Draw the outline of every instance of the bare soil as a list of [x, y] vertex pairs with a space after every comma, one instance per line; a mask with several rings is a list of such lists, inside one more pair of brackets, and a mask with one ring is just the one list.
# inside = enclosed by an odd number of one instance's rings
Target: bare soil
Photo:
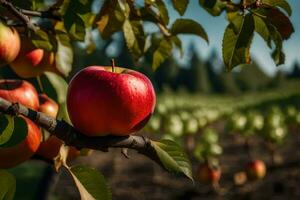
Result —
[[[220, 188], [216, 189], [210, 186], [204, 185], [196, 181], [194, 184], [185, 177], [180, 177], [167, 173], [156, 164], [147, 158], [134, 152], [129, 151], [130, 159], [125, 158], [118, 149], [111, 150], [107, 153], [99, 152], [94, 152], [90, 157], [82, 157], [76, 160], [73, 164], [85, 164], [95, 167], [104, 174], [112, 190], [112, 195], [114, 200], [167, 200], [172, 199], [176, 200], [217, 199], [239, 199], [252, 200], [262, 199], [266, 200], [293, 199], [300, 199], [300, 130], [290, 131], [287, 141], [276, 149], [276, 156], [277, 163], [273, 163], [269, 151], [263, 141], [256, 139], [251, 139], [251, 155], [255, 158], [264, 160], [267, 164], [268, 170], [266, 177], [262, 180], [254, 182], [247, 182], [241, 185], [234, 184], [233, 176], [238, 172], [243, 171], [245, 165], [249, 159], [244, 147], [244, 140], [236, 136], [225, 134], [221, 134], [221, 142], [224, 152], [220, 159], [222, 173], [222, 177], [220, 183]], [[65, 172], [59, 173], [59, 179], [52, 190], [48, 199], [80, 199], [76, 190], [69, 176]], [[193, 164], [194, 172], [199, 163], [193, 159]]]

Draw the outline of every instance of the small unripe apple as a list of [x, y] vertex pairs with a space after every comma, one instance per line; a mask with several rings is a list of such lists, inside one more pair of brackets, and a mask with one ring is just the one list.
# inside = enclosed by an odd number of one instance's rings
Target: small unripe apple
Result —
[[[19, 144], [15, 146], [7, 148], [0, 148], [0, 168], [8, 168], [13, 167], [29, 159], [37, 150], [41, 140], [41, 133], [39, 127], [34, 123], [30, 120], [24, 117], [23, 118], [27, 125], [27, 137]], [[39, 105], [38, 95], [34, 87], [29, 83], [25, 81], [21, 80], [0, 80], [0, 97], [12, 102], [16, 103], [20, 103], [32, 109], [37, 110]]]
[[246, 170], [247, 176], [249, 180], [258, 180], [263, 178], [266, 174], [266, 167], [264, 162], [260, 160], [252, 160], [254, 161], [250, 161], [246, 166]]
[[[52, 160], [58, 155], [60, 148], [63, 143], [60, 139], [53, 135], [51, 136], [41, 143], [36, 153], [36, 154], [48, 159], [48, 160]], [[39, 99], [40, 105], [38, 111], [48, 115], [54, 118], [56, 118], [59, 110], [59, 107], [57, 103], [45, 94], [39, 94]], [[80, 151], [73, 147], [69, 148], [68, 156], [68, 160], [70, 160], [76, 158], [80, 153]]]
[[48, 71], [56, 72], [57, 71], [55, 65], [55, 57], [53, 52], [47, 52], [42, 49], [37, 48], [33, 45], [29, 39], [22, 38], [21, 47], [21, 49], [17, 57], [10, 65], [14, 72], [19, 76], [23, 78], [29, 78], [36, 77], [42, 74], [43, 72]]
[[219, 182], [221, 175], [221, 171], [218, 167], [212, 166], [211, 167], [208, 163], [204, 163], [200, 165], [199, 166], [197, 170], [197, 177], [199, 181], [205, 184], [211, 184]]
[[151, 81], [144, 75], [136, 71], [117, 67], [90, 66], [80, 71], [74, 76], [69, 85], [67, 97], [67, 107], [70, 118], [75, 127], [83, 133], [89, 136], [101, 136], [110, 134], [113, 135], [124, 136], [135, 132], [143, 128], [150, 118], [154, 110], [156, 99], [155, 93]]
[[20, 38], [18, 33], [14, 28], [10, 27], [7, 26], [0, 22], [0, 66], [10, 63], [16, 58], [20, 50], [20, 46], [21, 46], [20, 42]]

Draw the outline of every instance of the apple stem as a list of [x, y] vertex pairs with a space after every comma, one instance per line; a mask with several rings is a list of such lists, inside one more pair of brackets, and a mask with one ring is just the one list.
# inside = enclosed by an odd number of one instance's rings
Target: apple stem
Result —
[[112, 72], [115, 72], [115, 63], [114, 59], [111, 59], [111, 62]]

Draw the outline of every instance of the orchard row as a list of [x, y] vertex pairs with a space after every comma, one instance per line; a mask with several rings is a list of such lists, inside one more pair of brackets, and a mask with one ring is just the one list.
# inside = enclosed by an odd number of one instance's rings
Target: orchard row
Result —
[[[182, 144], [187, 150], [192, 159], [202, 163], [198, 168], [196, 175], [202, 182], [209, 183], [215, 183], [219, 181], [221, 174], [218, 158], [221, 156], [223, 151], [220, 139], [221, 137], [239, 137], [243, 139], [245, 143], [245, 148], [248, 152], [249, 156], [247, 168], [248, 179], [258, 179], [263, 178], [266, 172], [266, 167], [263, 161], [257, 159], [251, 155], [251, 147], [248, 143], [249, 140], [258, 138], [271, 146], [276, 146], [283, 144], [290, 131], [297, 130], [300, 126], [300, 107], [293, 102], [299, 101], [299, 94], [293, 87], [285, 91], [284, 95], [275, 91], [262, 94], [253, 94], [237, 97], [222, 96], [172, 95], [163, 95], [158, 98], [158, 103], [154, 115], [146, 126], [144, 130], [151, 133], [157, 133], [158, 137], [174, 140]], [[255, 99], [255, 103], [248, 99]]]

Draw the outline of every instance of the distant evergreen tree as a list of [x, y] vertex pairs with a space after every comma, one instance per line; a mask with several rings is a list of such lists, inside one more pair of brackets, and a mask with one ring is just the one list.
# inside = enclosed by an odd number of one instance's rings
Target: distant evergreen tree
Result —
[[299, 78], [300, 78], [300, 66], [299, 62], [295, 62], [293, 68], [292, 72], [288, 74], [288, 78], [294, 78], [292, 79]]
[[209, 93], [211, 92], [211, 88], [210, 81], [208, 76], [208, 72], [207, 67], [198, 56], [194, 48], [192, 46], [192, 52], [191, 50], [192, 55], [190, 63], [189, 72], [189, 79], [188, 83], [189, 89], [193, 92]]
[[261, 90], [265, 88], [270, 84], [271, 80], [271, 78], [263, 72], [257, 62], [254, 61], [252, 64], [246, 65], [242, 65], [241, 67], [241, 71], [238, 73], [237, 78], [237, 82], [241, 90], [246, 91], [256, 91]]
[[213, 66], [215, 65], [219, 62], [219, 58], [217, 53], [214, 51], [212, 51], [212, 52], [208, 58], [205, 63], [205, 67], [207, 70], [208, 78], [210, 82], [212, 92], [218, 93], [222, 92], [223, 87], [222, 86], [222, 82], [220, 79], [220, 74], [216, 72], [216, 68], [221, 67], [219, 66]]
[[174, 59], [173, 57], [172, 57], [168, 59], [155, 71], [154, 75], [154, 79], [156, 83], [159, 90], [161, 90], [165, 87], [168, 87], [174, 89], [172, 90], [176, 90], [178, 86], [177, 77], [182, 75], [179, 75], [179, 67], [177, 63]]
[[221, 93], [237, 95], [238, 94], [240, 94], [240, 89], [237, 85], [237, 83], [235, 77], [236, 73], [234, 72], [226, 72], [224, 71], [219, 74], [220, 84], [220, 91]]
[[278, 70], [276, 74], [272, 80], [270, 84], [270, 87], [273, 88], [279, 87], [284, 84], [284, 83], [286, 80], [286, 75], [282, 70]]

